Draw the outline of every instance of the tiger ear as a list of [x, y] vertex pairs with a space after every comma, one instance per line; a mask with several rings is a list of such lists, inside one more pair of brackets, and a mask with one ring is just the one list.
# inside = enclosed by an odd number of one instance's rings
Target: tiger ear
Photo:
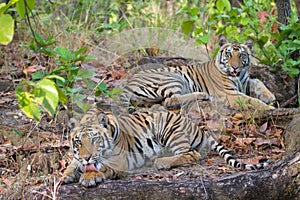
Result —
[[68, 123], [68, 127], [71, 131], [75, 128], [79, 126], [79, 123], [77, 119], [76, 121], [76, 119], [72, 117], [73, 118], [70, 118]]
[[218, 39], [219, 43], [220, 48], [221, 47], [225, 44], [228, 43], [227, 39], [224, 37], [226, 36], [220, 35]]
[[102, 112], [100, 112], [98, 116], [99, 125], [103, 126], [103, 127], [107, 128], [108, 124], [108, 118], [106, 114]]
[[251, 50], [254, 44], [254, 41], [250, 39], [251, 40], [246, 41], [244, 44]]

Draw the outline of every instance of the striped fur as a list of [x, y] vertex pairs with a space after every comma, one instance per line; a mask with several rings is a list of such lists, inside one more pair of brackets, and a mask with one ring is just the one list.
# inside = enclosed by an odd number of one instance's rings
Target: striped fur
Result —
[[[124, 93], [121, 100], [129, 106], [133, 105], [136, 107], [160, 103], [168, 107], [177, 107], [184, 103], [195, 100], [207, 99], [208, 95], [218, 99], [227, 101], [231, 107], [239, 107], [237, 102], [244, 100], [255, 108], [270, 109], [274, 107], [267, 105], [275, 100], [275, 96], [270, 92], [262, 82], [257, 79], [250, 79], [248, 71], [251, 63], [250, 59], [251, 49], [253, 42], [249, 41], [244, 44], [236, 42], [229, 43], [224, 37], [220, 37], [219, 42], [221, 47], [215, 59], [203, 64], [198, 63], [185, 66], [162, 67], [154, 69], [144, 69], [135, 74], [128, 82], [124, 89]], [[251, 98], [248, 94], [253, 94]]]
[[[78, 181], [85, 186], [93, 186], [105, 179], [115, 178], [121, 172], [132, 170], [154, 162], [154, 166], [159, 169], [166, 169], [191, 163], [198, 162], [200, 158], [200, 152], [206, 146], [218, 152], [225, 160], [229, 164], [233, 167], [252, 170], [261, 169], [268, 165], [268, 162], [253, 165], [240, 163], [220, 144], [214, 138], [212, 134], [199, 126], [187, 118], [174, 112], [167, 111], [143, 112], [131, 114], [124, 114], [117, 116], [97, 109], [93, 109], [86, 114], [78, 127], [73, 130], [71, 137], [71, 142], [75, 159], [67, 169], [64, 174], [65, 183]], [[168, 151], [168, 155], [164, 154]]]

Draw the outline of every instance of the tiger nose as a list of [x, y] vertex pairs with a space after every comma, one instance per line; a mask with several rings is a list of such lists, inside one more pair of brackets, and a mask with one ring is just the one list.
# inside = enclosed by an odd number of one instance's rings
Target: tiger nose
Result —
[[83, 155], [82, 158], [87, 161], [89, 160], [91, 156], [89, 155]]
[[236, 65], [232, 65], [232, 68], [237, 69], [239, 67]]

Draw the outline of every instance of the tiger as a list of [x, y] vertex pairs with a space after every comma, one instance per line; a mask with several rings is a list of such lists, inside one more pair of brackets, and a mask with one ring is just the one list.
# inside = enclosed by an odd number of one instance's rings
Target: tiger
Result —
[[201, 126], [194, 121], [176, 111], [162, 110], [147, 111], [130, 113], [124, 113], [116, 115], [111, 112], [104, 111], [99, 108], [93, 108], [86, 113], [78, 125], [72, 130], [70, 143], [74, 156], [73, 160], [64, 173], [62, 179], [64, 183], [78, 182], [85, 187], [92, 187], [107, 179], [113, 179], [121, 176], [122, 174], [147, 165], [153, 166], [158, 169], [168, 169], [200, 161], [200, 153], [205, 147], [209, 147], [223, 157], [227, 164], [235, 168], [250, 170], [254, 170], [266, 168], [271, 162], [267, 159], [262, 160], [257, 164], [245, 164], [238, 161], [217, 141], [213, 132], [208, 129]]
[[250, 55], [254, 42], [249, 40], [243, 44], [238, 42], [228, 42], [224, 36], [219, 36], [219, 42], [220, 48], [215, 58], [205, 63], [192, 63], [185, 65], [166, 66], [147, 69], [143, 68], [132, 76], [126, 84], [123, 90], [123, 94], [120, 99], [128, 107], [132, 108], [150, 106], [156, 104], [162, 104], [166, 107], [177, 107], [186, 102], [198, 100], [208, 100], [213, 99], [225, 101], [232, 107], [236, 108], [240, 108], [241, 102], [247, 104], [256, 109], [261, 109], [266, 110], [275, 108], [270, 104], [277, 99], [259, 79], [251, 79], [249, 76], [249, 69], [251, 64]]

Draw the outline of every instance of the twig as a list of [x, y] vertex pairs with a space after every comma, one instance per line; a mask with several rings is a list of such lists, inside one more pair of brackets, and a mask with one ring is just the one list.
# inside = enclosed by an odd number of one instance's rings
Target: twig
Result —
[[290, 104], [295, 101], [296, 101], [296, 100], [298, 96], [297, 94], [293, 96], [293, 97], [286, 101], [281, 104], [281, 107], [284, 107]]

